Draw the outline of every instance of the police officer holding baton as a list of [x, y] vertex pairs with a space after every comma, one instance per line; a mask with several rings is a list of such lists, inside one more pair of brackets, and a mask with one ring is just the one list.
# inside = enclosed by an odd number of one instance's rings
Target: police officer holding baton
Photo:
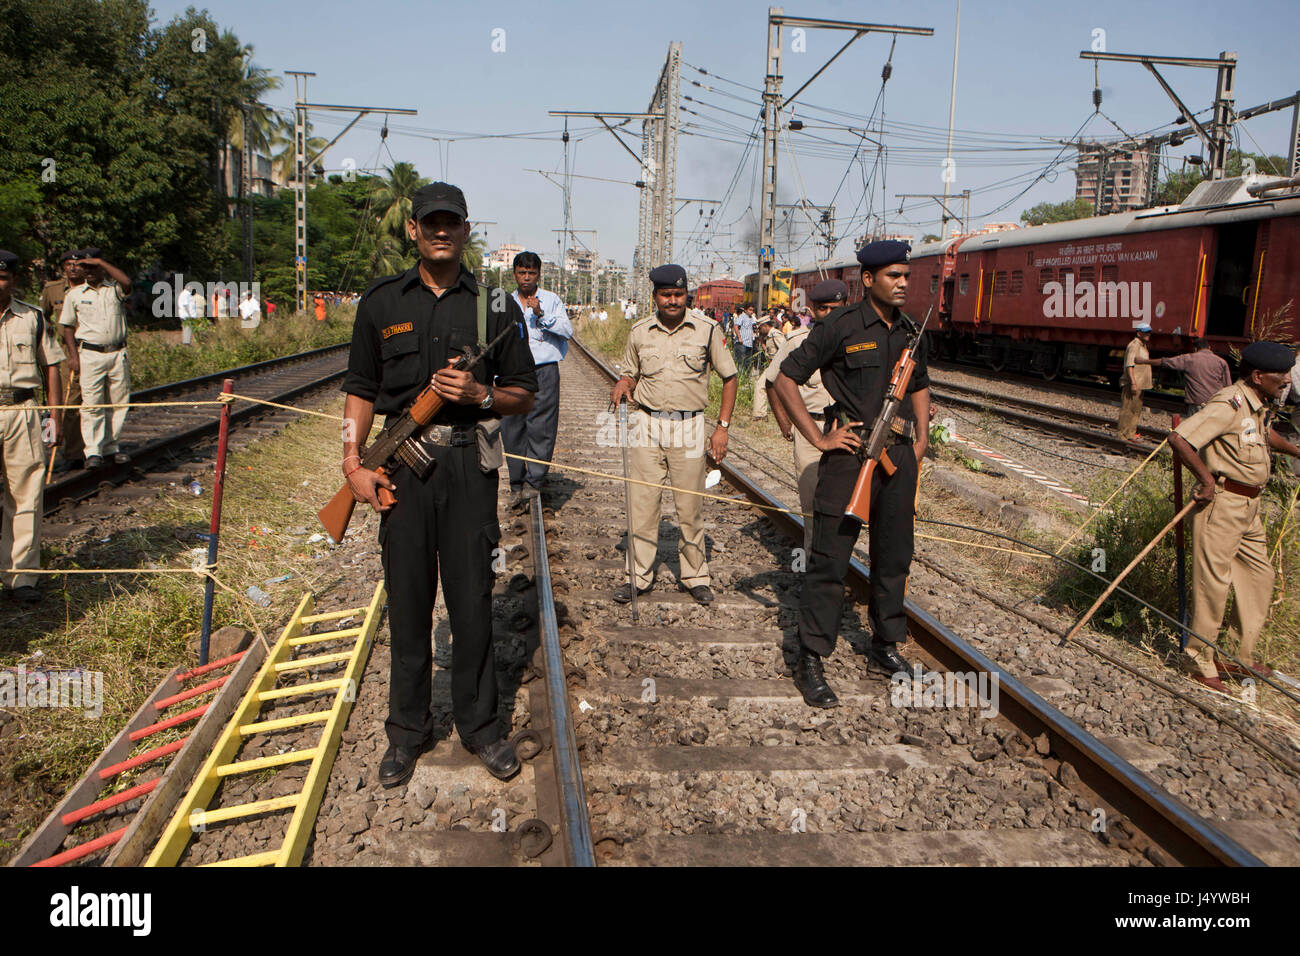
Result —
[[[862, 444], [858, 429], [870, 428], [882, 408], [894, 366], [916, 331], [915, 323], [901, 311], [910, 270], [908, 244], [892, 240], [869, 243], [858, 253], [865, 296], [861, 302], [837, 310], [813, 326], [805, 341], [784, 360], [774, 388], [797, 429], [822, 452], [815, 495], [812, 549], [799, 612], [800, 653], [793, 671], [795, 682], [809, 706], [836, 707], [838, 699], [824, 677], [822, 659], [834, 651], [844, 599], [843, 581], [862, 525], [844, 514], [862, 466], [855, 452]], [[913, 552], [913, 526], [919, 466], [928, 444], [928, 427], [912, 428], [897, 436], [887, 453], [897, 468], [891, 476], [876, 468], [871, 486], [869, 619], [873, 636], [866, 653], [872, 666], [887, 673], [912, 670], [896, 648], [906, 640], [905, 588]], [[929, 383], [924, 339], [915, 344], [915, 370], [907, 389], [914, 420], [929, 425]], [[818, 371], [835, 404], [826, 410], [824, 428], [819, 428], [800, 399], [799, 388]]]

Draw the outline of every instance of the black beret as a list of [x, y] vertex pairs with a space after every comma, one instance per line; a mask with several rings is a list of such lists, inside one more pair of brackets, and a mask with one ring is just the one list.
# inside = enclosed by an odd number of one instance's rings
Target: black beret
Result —
[[681, 266], [673, 264], [665, 264], [649, 271], [649, 279], [656, 289], [665, 287], [686, 289], [687, 284], [687, 273]]
[[1253, 369], [1266, 372], [1286, 372], [1291, 370], [1296, 360], [1295, 352], [1283, 344], [1270, 341], [1258, 341], [1247, 345], [1242, 352], [1242, 362]]
[[811, 291], [810, 298], [812, 302], [822, 304], [836, 302], [845, 302], [847, 298], [847, 286], [843, 281], [836, 279], [828, 279], [817, 283]]
[[12, 272], [16, 271], [19, 261], [19, 257], [14, 253], [4, 250], [0, 250], [0, 271]]
[[99, 258], [103, 255], [101, 249], [97, 247], [88, 247], [83, 249], [79, 250], [79, 258], [83, 259], [90, 258]]
[[869, 270], [875, 270], [891, 264], [907, 262], [910, 254], [910, 244], [899, 240], [881, 240], [867, 244], [857, 254], [857, 258], [862, 267]]
[[80, 258], [80, 250], [74, 249], [65, 252], [60, 258], [59, 262], [62, 263], [71, 260], [75, 260]]

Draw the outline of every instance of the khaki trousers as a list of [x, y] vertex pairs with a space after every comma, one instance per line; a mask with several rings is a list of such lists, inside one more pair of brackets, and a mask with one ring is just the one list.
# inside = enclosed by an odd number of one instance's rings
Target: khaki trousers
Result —
[[812, 515], [814, 498], [818, 477], [818, 468], [821, 458], [822, 452], [804, 438], [796, 427], [793, 431], [793, 452], [800, 507], [805, 524], [803, 549], [806, 557], [811, 554], [813, 523]]
[[754, 387], [752, 409], [752, 417], [756, 420], [767, 418], [769, 409], [769, 402], [763, 372], [759, 372], [754, 375]]
[[[26, 411], [0, 413], [0, 468], [5, 479], [0, 499], [0, 569], [14, 568], [35, 569], [40, 568], [40, 531], [43, 507], [45, 457], [41, 439], [41, 424], [39, 414], [34, 408]], [[0, 574], [0, 582], [14, 588], [37, 585], [38, 575], [21, 574]]]
[[[130, 379], [127, 352], [125, 348], [115, 352], [103, 353], [80, 348], [82, 400], [86, 404], [127, 403], [130, 396]], [[83, 409], [81, 415], [81, 427], [86, 457], [112, 455], [120, 451], [119, 442], [127, 411], [124, 407]]]
[[1136, 436], [1136, 431], [1140, 421], [1143, 407], [1141, 390], [1134, 391], [1126, 383], [1122, 389], [1120, 414], [1118, 424], [1118, 433], [1121, 438], [1132, 441]]
[[[82, 461], [85, 456], [80, 414], [76, 408], [68, 408], [59, 413], [61, 417], [62, 450], [64, 461]], [[82, 400], [81, 394], [80, 375], [74, 382], [71, 378], [71, 367], [69, 361], [59, 363], [60, 379], [66, 394], [66, 402], [64, 395], [49, 396], [49, 404], [58, 404], [79, 405]]]
[[[1209, 640], [1217, 637], [1222, 622], [1229, 589], [1236, 595], [1230, 620], [1229, 637], [1237, 646], [1237, 656], [1247, 664], [1253, 663], [1254, 646], [1268, 614], [1274, 580], [1274, 570], [1269, 561], [1267, 539], [1260, 517], [1260, 498], [1252, 499], [1220, 489], [1212, 502], [1193, 516], [1192, 630]], [[1193, 639], [1188, 640], [1187, 654], [1204, 677], [1216, 676], [1214, 650]]]
[[[703, 491], [707, 466], [705, 420], [702, 414], [681, 421], [666, 417], [653, 417], [638, 408], [629, 415], [629, 477], [643, 481]], [[638, 590], [653, 584], [653, 568], [658, 549], [658, 535], [662, 501], [662, 489], [631, 483], [630, 488], [633, 566]], [[705, 534], [702, 519], [702, 499], [697, 495], [673, 493], [673, 497], [681, 533], [679, 548], [682, 584], [688, 588], [711, 583], [705, 556]]]

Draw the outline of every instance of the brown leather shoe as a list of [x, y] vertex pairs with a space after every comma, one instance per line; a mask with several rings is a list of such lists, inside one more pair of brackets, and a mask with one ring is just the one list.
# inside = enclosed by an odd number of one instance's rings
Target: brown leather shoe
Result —
[[1213, 690], [1226, 694], [1232, 694], [1231, 689], [1218, 677], [1206, 677], [1199, 674], [1192, 674], [1191, 679]]
[[1217, 665], [1219, 670], [1230, 675], [1249, 677], [1259, 676], [1264, 677], [1272, 677], [1274, 672], [1272, 668], [1262, 664], [1251, 664], [1244, 667], [1232, 661], [1220, 661]]

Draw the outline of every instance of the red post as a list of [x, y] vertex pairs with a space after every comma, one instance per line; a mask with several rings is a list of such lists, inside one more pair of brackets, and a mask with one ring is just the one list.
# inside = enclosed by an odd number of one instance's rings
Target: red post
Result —
[[[215, 567], [217, 558], [231, 409], [231, 403], [227, 402], [222, 406], [214, 483], [208, 547], [207, 563], [211, 569]], [[208, 662], [209, 644], [211, 633], [215, 583], [209, 576], [205, 580], [204, 604], [198, 666], [205, 666]], [[228, 394], [233, 392], [233, 380], [228, 379], [223, 382], [222, 393]]]

